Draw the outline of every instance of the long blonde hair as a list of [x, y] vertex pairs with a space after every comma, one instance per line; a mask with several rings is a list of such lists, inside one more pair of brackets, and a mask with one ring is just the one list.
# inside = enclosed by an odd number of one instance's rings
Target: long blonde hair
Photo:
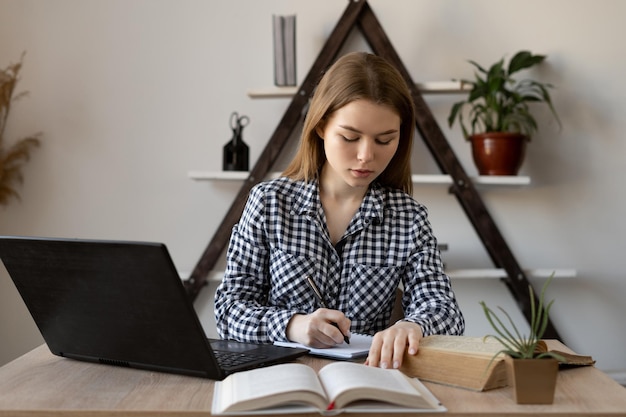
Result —
[[381, 57], [366, 52], [354, 52], [345, 55], [335, 62], [322, 77], [311, 100], [309, 109], [304, 122], [299, 148], [283, 175], [293, 179], [309, 181], [315, 178], [326, 160], [323, 141], [316, 132], [316, 127], [328, 119], [333, 112], [353, 101], [361, 99], [369, 100], [375, 103], [388, 106], [398, 113], [401, 119], [399, 144], [395, 154], [386, 168], [375, 181], [381, 185], [401, 190], [407, 193], [412, 194], [411, 170], [410, 166], [411, 152], [415, 128], [415, 118], [413, 101], [405, 81], [397, 70]]

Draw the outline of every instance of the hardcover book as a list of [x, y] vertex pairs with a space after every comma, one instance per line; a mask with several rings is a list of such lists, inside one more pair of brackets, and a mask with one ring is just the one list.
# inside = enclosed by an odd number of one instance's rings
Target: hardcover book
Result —
[[503, 353], [494, 359], [494, 355], [502, 349], [502, 344], [490, 338], [440, 335], [431, 335], [423, 338], [420, 342], [418, 353], [414, 355], [405, 355], [401, 369], [405, 374], [417, 377], [423, 380], [478, 391], [484, 391], [508, 385]]
[[[484, 391], [508, 385], [506, 366], [504, 362], [504, 354], [494, 355], [503, 349], [502, 345], [492, 338], [438, 335], [433, 335], [422, 338], [417, 355], [405, 355], [401, 369], [406, 374], [427, 381], [478, 391]], [[564, 362], [560, 362], [560, 367], [593, 365], [595, 362], [592, 357], [557, 351], [553, 351], [564, 357]], [[540, 341], [540, 350], [547, 350], [546, 342]]]

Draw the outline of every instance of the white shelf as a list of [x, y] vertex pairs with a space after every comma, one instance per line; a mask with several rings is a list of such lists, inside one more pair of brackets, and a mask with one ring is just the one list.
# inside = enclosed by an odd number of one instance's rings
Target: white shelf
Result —
[[[434, 82], [416, 83], [416, 87], [424, 94], [455, 94], [467, 92], [471, 89], [471, 86], [460, 81], [432, 81]], [[286, 98], [291, 97], [297, 93], [300, 87], [278, 87], [274, 86], [272, 87], [249, 90], [247, 94], [251, 98]]]
[[[192, 179], [198, 181], [225, 180], [223, 181], [242, 181], [248, 178], [249, 173], [241, 171], [189, 171], [188, 176]], [[526, 176], [478, 176], [470, 178], [476, 185], [493, 186], [522, 186], [530, 184], [530, 177]], [[412, 180], [414, 184], [437, 185], [441, 184], [446, 185], [452, 184], [452, 178], [448, 175], [412, 175]], [[273, 172], [268, 175], [268, 178], [276, 178], [281, 174], [278, 172]]]
[[[507, 275], [504, 269], [465, 269], [449, 270], [445, 273], [452, 279], [498, 279], [503, 278]], [[572, 278], [576, 276], [576, 269], [530, 269], [524, 271], [527, 276], [530, 276], [542, 278], [548, 278], [554, 271], [555, 275], [555, 278]], [[211, 271], [207, 277], [208, 282], [221, 282], [223, 277], [223, 271]], [[184, 277], [186, 275], [180, 275]]]
[[[214, 180], [233, 181], [242, 181], [247, 179], [250, 173], [246, 171], [188, 171], [188, 177], [194, 180], [199, 181], [210, 181]], [[277, 178], [280, 174], [280, 172], [273, 172], [269, 173], [267, 178]]]
[[[530, 177], [526, 176], [474, 176], [469, 178], [477, 185], [520, 186], [531, 184]], [[415, 184], [427, 184], [435, 185], [439, 184], [450, 185], [452, 184], [452, 177], [448, 175], [412, 175], [412, 182]]]
[[[447, 270], [445, 273], [453, 279], [498, 279], [506, 277], [508, 273], [503, 269], [465, 269]], [[576, 276], [576, 269], [551, 269], [546, 268], [542, 269], [528, 269], [523, 272], [528, 276], [543, 278], [549, 278], [554, 272], [555, 278], [572, 278]]]

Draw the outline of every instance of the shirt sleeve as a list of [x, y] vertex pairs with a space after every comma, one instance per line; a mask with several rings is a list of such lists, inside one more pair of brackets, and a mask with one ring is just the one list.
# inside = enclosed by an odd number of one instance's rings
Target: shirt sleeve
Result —
[[432, 228], [427, 217], [427, 211], [425, 207], [421, 206], [414, 223], [414, 249], [410, 256], [404, 280], [403, 306], [405, 313], [404, 321], [409, 321], [419, 324], [422, 328], [424, 336], [435, 334], [462, 335], [465, 329], [464, 319], [451, 286], [450, 279], [444, 272], [437, 241], [432, 232]]
[[218, 334], [225, 339], [261, 343], [270, 343], [276, 340], [286, 340], [285, 330], [290, 319], [296, 312], [266, 305], [269, 291], [268, 264], [269, 260], [269, 249], [264, 225], [267, 220], [265, 213], [265, 198], [262, 188], [258, 186], [252, 189], [239, 223], [233, 227], [227, 255], [227, 264], [222, 283], [218, 287], [215, 300], [216, 321]]

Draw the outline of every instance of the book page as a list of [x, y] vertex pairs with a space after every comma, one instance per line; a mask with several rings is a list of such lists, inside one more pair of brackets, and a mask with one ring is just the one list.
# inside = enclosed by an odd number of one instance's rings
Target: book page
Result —
[[322, 368], [319, 372], [319, 378], [322, 382], [329, 398], [334, 402], [337, 408], [341, 409], [353, 401], [377, 399], [394, 403], [408, 407], [421, 408], [434, 408], [437, 404], [430, 404], [431, 397], [424, 397], [418, 389], [419, 385], [412, 384], [408, 378], [398, 370], [377, 368], [351, 362], [336, 362]]
[[436, 335], [432, 335], [423, 338], [420, 342], [420, 348], [442, 350], [457, 352], [479, 354], [483, 354], [486, 356], [492, 356], [504, 348], [497, 340], [491, 338], [458, 336]]
[[298, 402], [306, 402], [324, 410], [328, 402], [325, 397], [325, 392], [314, 370], [305, 364], [289, 363], [239, 372], [230, 375], [222, 381], [216, 381], [214, 395], [220, 398], [214, 398], [215, 411], [219, 413], [238, 411], [256, 410], [283, 404]]

